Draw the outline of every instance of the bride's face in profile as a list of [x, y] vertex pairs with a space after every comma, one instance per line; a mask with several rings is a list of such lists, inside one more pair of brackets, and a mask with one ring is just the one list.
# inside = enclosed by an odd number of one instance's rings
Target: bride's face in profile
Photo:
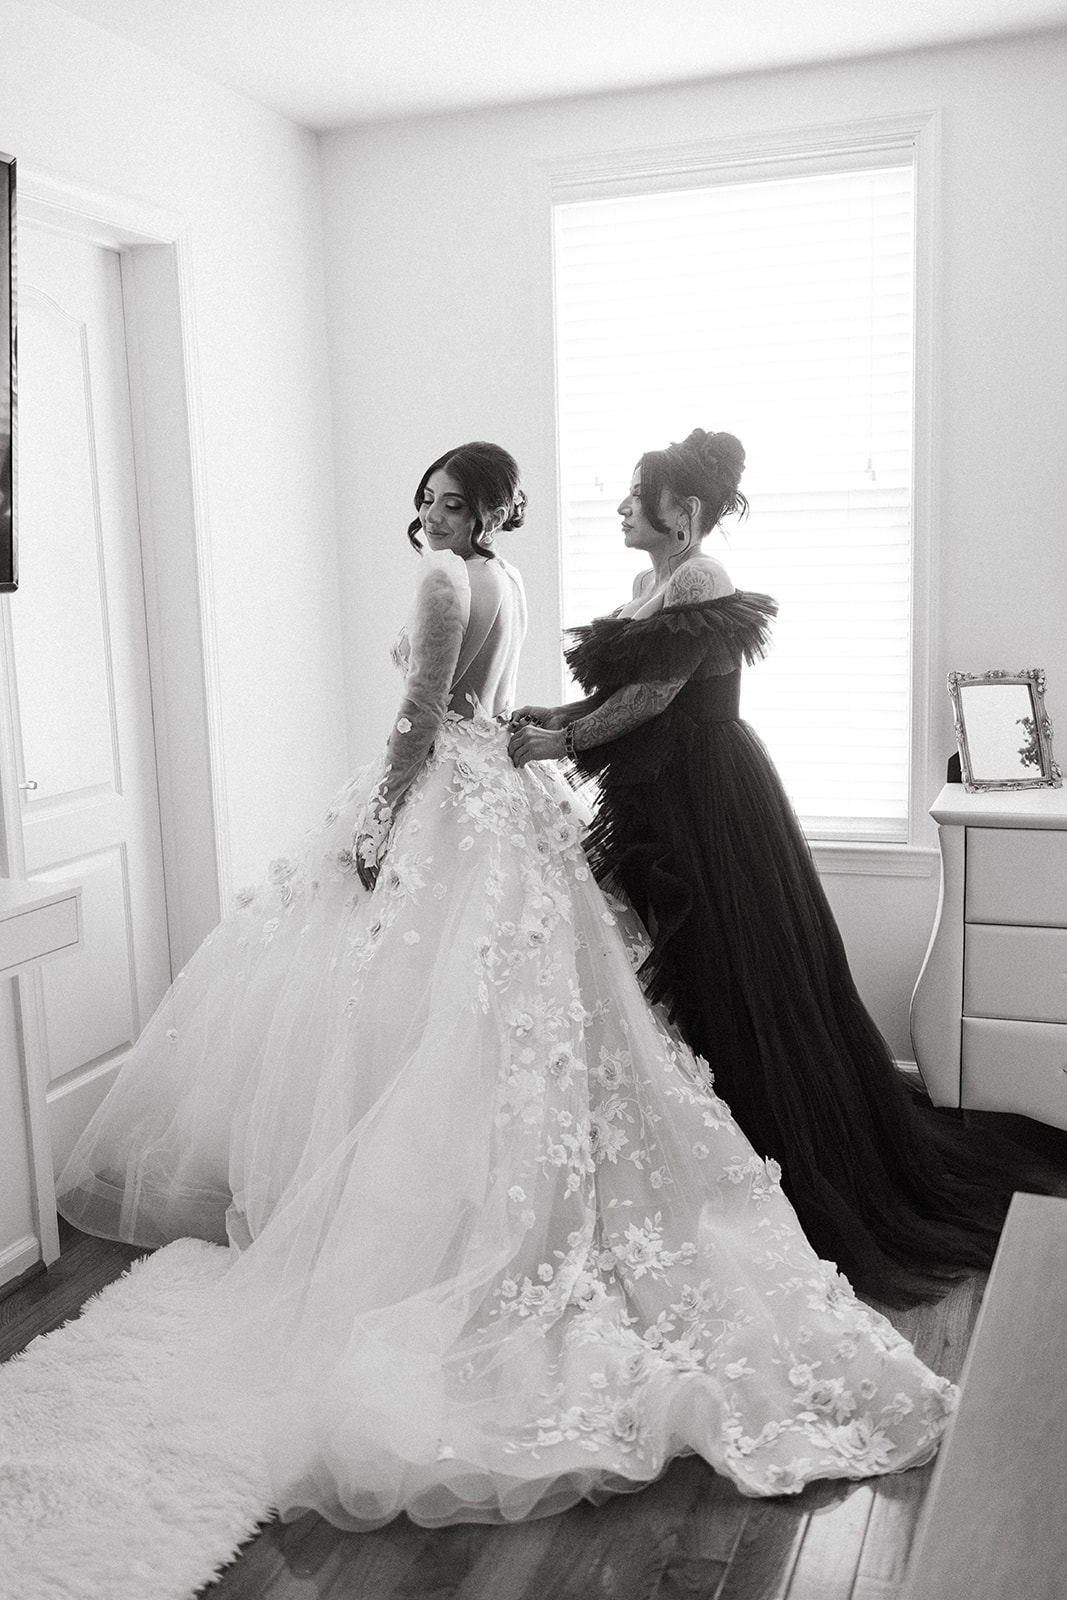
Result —
[[[663, 533], [648, 519], [640, 498], [640, 467], [634, 473], [628, 494], [620, 503], [617, 509], [622, 521], [624, 540], [627, 547], [642, 550], [650, 553], [670, 544], [672, 535]], [[669, 519], [670, 511], [670, 497], [667, 490], [662, 490], [658, 515], [661, 521]]]
[[476, 513], [470, 507], [458, 482], [442, 468], [431, 475], [425, 486], [419, 512], [419, 517], [429, 548], [435, 550], [451, 550], [465, 560], [470, 559], [473, 554], [472, 541], [477, 525]]

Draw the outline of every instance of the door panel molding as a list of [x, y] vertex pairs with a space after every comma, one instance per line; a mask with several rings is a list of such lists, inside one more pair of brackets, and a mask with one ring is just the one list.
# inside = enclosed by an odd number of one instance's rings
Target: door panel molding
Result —
[[[20, 171], [19, 221], [119, 251], [138, 516], [140, 532], [171, 970], [175, 973], [219, 919], [221, 901], [229, 899], [231, 881], [217, 635], [198, 373], [192, 266], [181, 218], [124, 196], [88, 189], [44, 172]], [[34, 1207], [44, 1262], [58, 1255], [53, 1175], [116, 1073], [127, 1050], [118, 1042], [83, 1073], [49, 1086], [41, 974], [15, 980]], [[28, 777], [21, 770], [10, 595], [0, 599], [0, 711], [0, 816], [0, 870], [15, 878], [26, 877], [19, 784]]]
[[[80, 791], [103, 789], [123, 792], [110, 622], [111, 600], [105, 561], [92, 376], [86, 323], [38, 287], [24, 284], [20, 298], [21, 340], [26, 349], [37, 347], [42, 377], [34, 366], [25, 369], [22, 388], [28, 416], [31, 393], [43, 380], [66, 401], [55, 419], [56, 433], [50, 437], [26, 431], [20, 441], [20, 475], [27, 477], [35, 465], [38, 488], [47, 484], [48, 504], [39, 507], [49, 528], [76, 528], [79, 532], [48, 560], [49, 609], [57, 605], [68, 620], [70, 651], [57, 657], [35, 611], [34, 596], [22, 594], [10, 608], [20, 664], [43, 686], [52, 709], [45, 729], [37, 718], [23, 719], [22, 748], [24, 765], [38, 785], [26, 805], [27, 812], [37, 812]], [[66, 460], [65, 473], [49, 472], [47, 465], [58, 450]], [[96, 375], [106, 390], [107, 372]]]
[[232, 892], [218, 649], [191, 259], [181, 217], [129, 197], [74, 184], [47, 172], [20, 170], [20, 220], [119, 250], [126, 325], [132, 424], [142, 550], [172, 968], [177, 972], [218, 920]]
[[[35, 883], [78, 882], [82, 888], [83, 941], [80, 950], [66, 957], [58, 971], [48, 966], [36, 975], [42, 1000], [48, 1002], [41, 1015], [50, 1019], [44, 1037], [47, 1058], [43, 1064], [50, 1104], [54, 1082], [83, 1067], [88, 1072], [102, 1059], [132, 1045], [145, 1019], [139, 1017], [128, 859], [126, 846], [120, 842], [34, 874]], [[101, 936], [107, 927], [123, 929], [125, 936], [109, 940]]]

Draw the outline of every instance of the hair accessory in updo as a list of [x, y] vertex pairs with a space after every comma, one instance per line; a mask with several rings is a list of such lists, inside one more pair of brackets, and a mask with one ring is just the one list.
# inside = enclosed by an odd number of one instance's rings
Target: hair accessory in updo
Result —
[[524, 521], [527, 502], [527, 497], [524, 491], [520, 488], [516, 492], [512, 501], [511, 509], [502, 525], [505, 531], [521, 527]]

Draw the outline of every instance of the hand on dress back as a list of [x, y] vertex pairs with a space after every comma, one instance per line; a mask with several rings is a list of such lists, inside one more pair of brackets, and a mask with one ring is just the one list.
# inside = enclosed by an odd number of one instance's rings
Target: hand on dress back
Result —
[[525, 705], [512, 712], [509, 721], [513, 727], [523, 724], [535, 724], [546, 729], [559, 729], [565, 725], [564, 716], [561, 708], [532, 705]]

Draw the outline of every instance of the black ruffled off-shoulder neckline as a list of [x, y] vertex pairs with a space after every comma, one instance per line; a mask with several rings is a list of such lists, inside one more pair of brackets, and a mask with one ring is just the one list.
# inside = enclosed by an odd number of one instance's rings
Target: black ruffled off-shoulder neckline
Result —
[[766, 595], [737, 590], [727, 597], [667, 607], [647, 618], [637, 619], [612, 615], [570, 630], [570, 641], [564, 653], [572, 674], [588, 693], [628, 683], [691, 676], [699, 667], [705, 673], [722, 673], [764, 657], [770, 645], [770, 622], [777, 613], [777, 601]]

